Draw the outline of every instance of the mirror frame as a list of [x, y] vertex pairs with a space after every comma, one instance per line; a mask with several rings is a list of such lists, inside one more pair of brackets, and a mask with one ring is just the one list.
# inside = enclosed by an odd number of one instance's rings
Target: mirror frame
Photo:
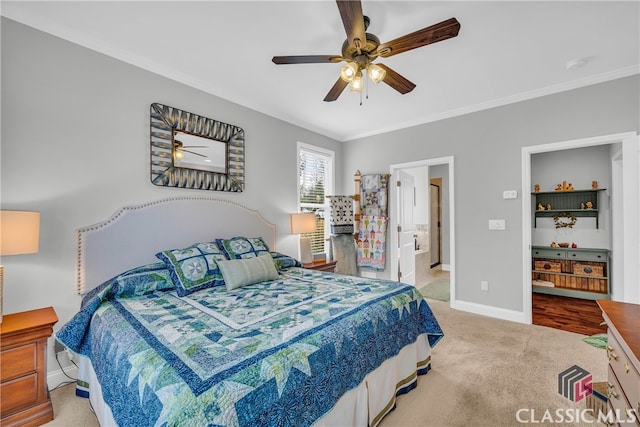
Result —
[[[244, 190], [245, 173], [244, 166], [244, 132], [242, 128], [188, 112], [158, 103], [152, 103], [150, 107], [151, 181], [154, 185], [163, 186], [217, 191], [240, 192]], [[185, 132], [222, 142], [227, 145], [226, 173], [177, 167], [174, 165], [173, 146], [173, 138], [174, 130]]]

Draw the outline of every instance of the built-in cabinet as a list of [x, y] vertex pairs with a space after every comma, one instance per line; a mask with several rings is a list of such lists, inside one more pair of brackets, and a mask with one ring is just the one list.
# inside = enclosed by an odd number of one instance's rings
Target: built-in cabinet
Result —
[[[599, 228], [599, 194], [605, 189], [593, 189], [591, 190], [559, 191], [547, 192], [535, 192], [531, 194], [534, 196], [534, 207], [535, 211], [534, 218], [534, 227], [537, 227], [537, 219], [541, 217], [554, 217], [565, 213], [570, 214], [577, 218], [582, 217], [591, 217], [596, 219], [596, 228]], [[540, 206], [545, 209], [539, 209]]]
[[534, 292], [597, 300], [598, 299], [610, 299], [610, 286], [609, 273], [610, 253], [609, 249], [589, 248], [574, 249], [570, 248], [532, 246], [532, 287]]

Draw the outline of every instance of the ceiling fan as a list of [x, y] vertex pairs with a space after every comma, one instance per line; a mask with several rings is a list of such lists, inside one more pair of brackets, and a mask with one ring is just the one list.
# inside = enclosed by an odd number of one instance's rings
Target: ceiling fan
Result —
[[197, 145], [185, 146], [180, 140], [174, 139], [174, 151], [176, 159], [182, 159], [184, 156], [184, 152], [196, 155], [202, 157], [207, 157], [206, 155], [202, 154], [186, 149], [187, 148], [208, 148], [204, 145]]
[[368, 17], [363, 15], [361, 0], [336, 0], [347, 37], [342, 46], [342, 55], [310, 55], [288, 56], [274, 56], [272, 60], [275, 64], [332, 63], [346, 62], [340, 72], [340, 76], [323, 100], [327, 102], [335, 101], [348, 84], [354, 92], [361, 92], [363, 85], [363, 70], [374, 83], [384, 82], [402, 94], [406, 94], [414, 89], [416, 85], [387, 66], [380, 63], [372, 63], [379, 57], [386, 58], [391, 56], [457, 36], [461, 25], [454, 17], [382, 44], [376, 36], [365, 32], [369, 25], [370, 21]]

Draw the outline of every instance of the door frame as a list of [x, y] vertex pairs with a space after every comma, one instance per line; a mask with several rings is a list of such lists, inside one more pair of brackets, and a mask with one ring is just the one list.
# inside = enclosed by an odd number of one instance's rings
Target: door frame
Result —
[[[613, 263], [611, 270], [611, 276], [614, 281], [624, 277], [624, 283], [619, 286], [622, 291], [616, 299], [639, 304], [640, 300], [637, 283], [640, 273], [638, 263], [640, 238], [637, 221], [639, 209], [638, 200], [640, 182], [638, 152], [640, 145], [640, 137], [634, 132], [623, 133], [523, 147], [522, 152], [522, 233], [523, 249], [522, 253], [523, 309], [524, 323], [532, 323], [531, 245], [532, 210], [531, 199], [531, 158], [532, 154], [603, 145], [622, 143], [623, 161], [623, 170], [615, 172], [623, 175], [625, 184], [620, 192], [622, 197], [612, 198], [612, 218], [620, 214], [624, 219], [624, 224], [612, 237], [612, 256], [623, 256], [623, 263]], [[621, 177], [612, 176], [612, 185], [621, 181]]]
[[[448, 165], [448, 172], [449, 188], [448, 192], [449, 200], [449, 257], [450, 261], [449, 265], [450, 285], [450, 306], [454, 307], [456, 300], [455, 286], [456, 280], [455, 243], [455, 205], [454, 160], [454, 156], [446, 156], [437, 158], [421, 160], [397, 164], [390, 165], [390, 173], [393, 178], [394, 172], [399, 169], [410, 169], [410, 168], [435, 166], [444, 164]], [[394, 244], [388, 244], [390, 264], [390, 278], [397, 278], [398, 272], [398, 250], [397, 246], [398, 236], [397, 228], [398, 224], [397, 206], [398, 194], [396, 183], [390, 183], [389, 200], [390, 213], [388, 242]]]

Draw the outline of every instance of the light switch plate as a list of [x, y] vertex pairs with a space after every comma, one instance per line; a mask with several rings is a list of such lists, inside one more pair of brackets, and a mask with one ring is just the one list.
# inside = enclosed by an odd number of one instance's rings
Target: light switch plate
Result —
[[503, 219], [490, 219], [489, 222], [489, 230], [505, 230], [506, 226], [505, 225], [505, 220]]
[[517, 198], [517, 190], [505, 190], [503, 193], [503, 199], [513, 199]]

